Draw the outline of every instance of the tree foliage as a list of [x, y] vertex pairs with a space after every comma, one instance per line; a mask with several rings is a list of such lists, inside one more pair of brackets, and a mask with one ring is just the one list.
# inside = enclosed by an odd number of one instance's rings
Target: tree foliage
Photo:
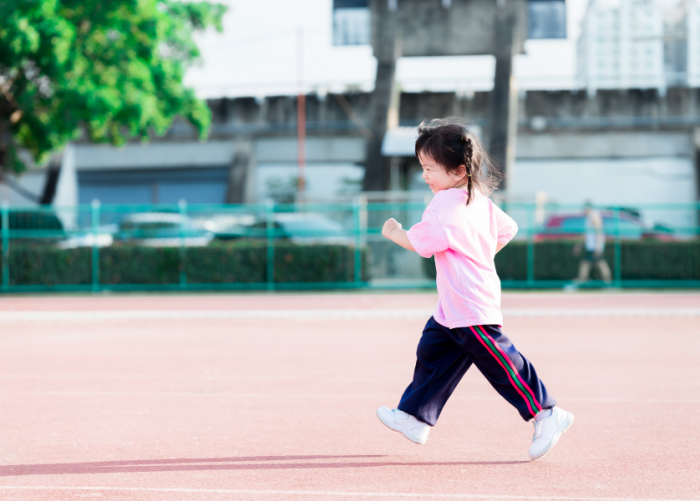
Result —
[[17, 155], [17, 147], [26, 148], [38, 163], [44, 162], [48, 154], [84, 133], [93, 141], [120, 146], [132, 138], [148, 139], [151, 134], [163, 135], [177, 116], [182, 116], [196, 128], [202, 140], [207, 136], [211, 120], [210, 111], [204, 102], [196, 98], [193, 90], [182, 85], [185, 71], [200, 55], [192, 36], [194, 31], [212, 27], [222, 31], [221, 20], [226, 8], [222, 5], [205, 2], [190, 3], [171, 0], [0, 0], [0, 13], [4, 14], [0, 27], [0, 170], [21, 171], [24, 167]]

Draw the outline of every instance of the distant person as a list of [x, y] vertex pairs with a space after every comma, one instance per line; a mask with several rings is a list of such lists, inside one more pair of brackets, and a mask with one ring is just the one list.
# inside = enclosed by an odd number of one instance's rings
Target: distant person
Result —
[[581, 248], [584, 247], [585, 251], [579, 264], [578, 276], [574, 283], [567, 287], [569, 289], [575, 288], [580, 284], [588, 281], [590, 275], [591, 267], [595, 266], [598, 270], [602, 279], [608, 286], [611, 282], [611, 271], [605, 259], [604, 254], [606, 236], [605, 234], [603, 220], [600, 212], [594, 209], [590, 201], [587, 201], [584, 206], [585, 219], [584, 226], [583, 240], [575, 245], [573, 251], [575, 256], [581, 255]]
[[501, 288], [494, 262], [495, 254], [509, 242], [517, 231], [516, 223], [486, 197], [495, 186], [494, 169], [486, 176], [487, 155], [476, 137], [460, 124], [447, 120], [436, 120], [419, 127], [415, 150], [423, 169], [423, 178], [434, 194], [420, 222], [407, 231], [393, 218], [384, 223], [382, 235], [401, 246], [426, 258], [435, 256], [439, 301], [434, 313], [425, 326], [417, 350], [417, 360], [412, 383], [405, 390], [397, 409], [379, 408], [376, 414], [386, 426], [418, 444], [424, 444], [451, 394], [468, 369], [474, 364], [499, 394], [515, 407], [525, 421], [533, 420], [535, 431], [529, 455], [534, 461], [546, 454], [573, 422], [574, 415], [558, 407], [539, 378], [533, 366], [501, 331], [503, 319], [500, 309]]

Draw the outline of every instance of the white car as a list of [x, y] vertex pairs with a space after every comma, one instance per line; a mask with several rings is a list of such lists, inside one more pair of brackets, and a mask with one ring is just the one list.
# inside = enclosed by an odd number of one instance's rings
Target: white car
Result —
[[114, 237], [115, 241], [134, 242], [144, 246], [155, 247], [177, 247], [181, 245], [189, 247], [202, 247], [208, 245], [215, 236], [212, 232], [204, 228], [196, 228], [188, 217], [177, 213], [155, 212], [137, 213], [126, 216], [119, 225], [119, 230]]
[[321, 214], [313, 213], [277, 213], [274, 217], [277, 237], [285, 238], [294, 243], [307, 245], [314, 244], [323, 244], [352, 245], [355, 243], [350, 231], [346, 230], [340, 223], [336, 222]]

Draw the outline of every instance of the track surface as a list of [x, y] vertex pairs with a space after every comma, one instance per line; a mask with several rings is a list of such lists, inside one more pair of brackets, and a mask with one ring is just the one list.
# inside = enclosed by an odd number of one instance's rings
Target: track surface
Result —
[[[560, 406], [575, 413], [577, 421], [552, 452], [539, 462], [529, 462], [527, 452], [533, 428], [491, 389], [476, 369], [469, 370], [424, 446], [417, 446], [385, 428], [373, 414], [379, 405], [395, 406], [412, 374], [415, 348], [426, 319], [356, 318], [329, 319], [265, 318], [266, 310], [425, 310], [435, 306], [434, 294], [341, 294], [0, 298], [0, 312], [33, 311], [237, 310], [261, 312], [260, 319], [71, 320], [43, 322], [0, 320], [0, 500], [170, 500], [515, 499], [609, 500], [614, 499], [700, 500], [700, 315], [610, 317], [599, 311], [699, 309], [700, 294], [504, 294], [503, 310], [546, 309], [553, 315], [505, 318], [504, 330], [535, 366]], [[556, 316], [560, 310], [596, 311], [596, 316]]]

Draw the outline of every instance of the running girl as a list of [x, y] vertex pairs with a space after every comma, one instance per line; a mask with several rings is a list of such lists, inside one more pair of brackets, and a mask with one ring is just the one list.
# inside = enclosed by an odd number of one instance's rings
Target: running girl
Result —
[[476, 137], [453, 119], [431, 121], [420, 126], [415, 151], [423, 169], [423, 178], [435, 195], [419, 222], [407, 231], [393, 218], [386, 221], [382, 231], [384, 237], [426, 258], [435, 256], [439, 300], [433, 315], [427, 322], [417, 348], [417, 360], [412, 383], [405, 390], [397, 409], [379, 408], [376, 414], [386, 426], [418, 444], [424, 444], [451, 393], [473, 363], [499, 394], [515, 407], [526, 422], [534, 418], [535, 431], [529, 454], [531, 459], [538, 459], [548, 452], [573, 422], [574, 415], [558, 407], [539, 378], [533, 366], [501, 331], [500, 282], [494, 263], [494, 255], [511, 240], [517, 231], [516, 223], [487, 198], [498, 182], [494, 167], [487, 170], [488, 156]]

